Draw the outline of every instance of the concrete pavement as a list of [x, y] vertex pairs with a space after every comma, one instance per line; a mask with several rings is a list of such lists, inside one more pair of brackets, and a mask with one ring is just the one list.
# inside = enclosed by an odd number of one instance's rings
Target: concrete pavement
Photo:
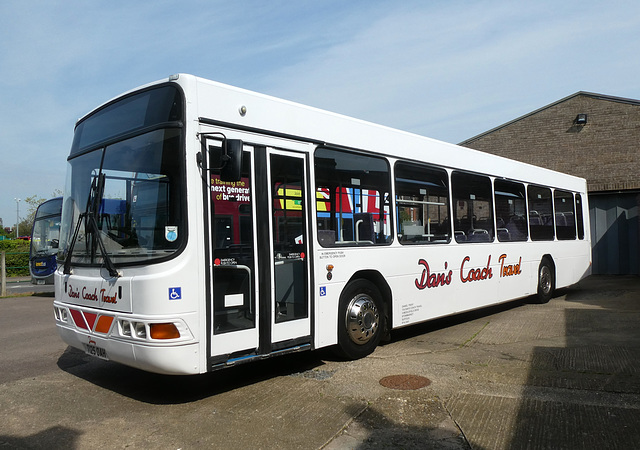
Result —
[[[368, 409], [325, 447], [329, 449], [356, 448], [453, 448], [498, 449], [528, 448], [543, 449], [639, 448], [640, 444], [640, 283], [639, 277], [591, 277], [572, 288], [563, 291], [547, 305], [515, 304], [485, 310], [486, 316], [469, 314], [467, 322], [424, 325], [424, 334], [419, 330], [407, 330], [408, 336], [380, 349], [367, 361], [371, 364], [392, 360], [392, 371], [422, 374], [432, 379], [434, 383], [417, 394], [389, 391], [375, 398]], [[402, 413], [409, 410], [408, 420]]]
[[[338, 361], [325, 351], [291, 355], [201, 376], [169, 377], [149, 374], [91, 357], [63, 345], [53, 329], [50, 298], [29, 297], [0, 299], [0, 367], [0, 445], [4, 448], [249, 448], [354, 449], [387, 448], [498, 449], [529, 448], [533, 449], [640, 448], [640, 277], [591, 277], [543, 305], [520, 301], [396, 331], [391, 342], [378, 348], [372, 356], [356, 361]], [[379, 380], [394, 375], [420, 376], [432, 381], [429, 385], [411, 391], [384, 387]]]

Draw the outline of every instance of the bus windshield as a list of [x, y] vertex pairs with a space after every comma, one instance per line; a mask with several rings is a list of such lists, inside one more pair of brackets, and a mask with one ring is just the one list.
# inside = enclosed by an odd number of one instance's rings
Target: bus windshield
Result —
[[[136, 136], [135, 131], [125, 134], [128, 138], [114, 142], [113, 134], [118, 135], [123, 130], [114, 127], [113, 116], [102, 111], [88, 119], [88, 124], [81, 123], [76, 129], [75, 145], [84, 141], [76, 136], [91, 129], [91, 138], [85, 142], [107, 142], [92, 149], [80, 145], [73, 148], [79, 152], [69, 158], [65, 190], [58, 258], [63, 262], [71, 255], [71, 264], [95, 266], [135, 263], [171, 256], [182, 246], [185, 236], [183, 177], [182, 129], [174, 123], [146, 124]], [[122, 101], [125, 115], [132, 101], [127, 99]], [[105, 109], [118, 112], [119, 102]], [[106, 121], [101, 135], [100, 126], [102, 120]], [[135, 114], [144, 114], [139, 107]], [[176, 107], [169, 102], [168, 109]]]
[[36, 212], [32, 229], [29, 260], [29, 268], [33, 284], [53, 284], [53, 274], [57, 266], [56, 255], [58, 251], [61, 220], [62, 197], [57, 197], [40, 204]]
[[60, 219], [62, 203], [62, 198], [56, 198], [41, 204], [38, 208], [34, 221], [31, 239], [31, 248], [30, 250], [31, 256], [47, 256], [57, 253], [59, 241], [60, 223]]

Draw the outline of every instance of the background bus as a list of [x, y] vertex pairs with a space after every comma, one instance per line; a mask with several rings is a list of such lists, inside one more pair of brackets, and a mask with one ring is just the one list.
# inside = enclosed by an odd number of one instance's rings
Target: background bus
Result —
[[36, 211], [31, 236], [29, 263], [32, 284], [42, 285], [43, 284], [54, 284], [54, 279], [53, 275], [57, 266], [56, 257], [59, 241], [62, 204], [62, 197], [58, 197], [46, 201], [39, 205]]
[[54, 311], [58, 331], [65, 342], [92, 355], [150, 371], [172, 374], [201, 373], [272, 356], [332, 346], [349, 359], [371, 354], [383, 336], [400, 327], [532, 295], [545, 303], [556, 289], [574, 284], [589, 273], [591, 260], [586, 180], [183, 74], [128, 92], [89, 113], [77, 123], [68, 163], [68, 180], [64, 197]]

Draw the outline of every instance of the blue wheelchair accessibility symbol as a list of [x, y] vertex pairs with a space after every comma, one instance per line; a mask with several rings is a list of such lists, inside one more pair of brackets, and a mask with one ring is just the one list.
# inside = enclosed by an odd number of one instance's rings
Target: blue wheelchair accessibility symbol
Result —
[[325, 286], [321, 286], [320, 289], [320, 296], [326, 296], [326, 288]]
[[176, 300], [181, 299], [181, 287], [171, 287], [173, 288], [169, 288], [169, 300]]

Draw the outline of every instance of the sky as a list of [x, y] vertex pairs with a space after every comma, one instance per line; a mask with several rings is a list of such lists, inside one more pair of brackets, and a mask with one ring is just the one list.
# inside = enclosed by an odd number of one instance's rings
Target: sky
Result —
[[542, 0], [527, 2], [503, 0], [305, 1], [125, 0], [1, 0], [0, 5], [0, 214], [5, 226], [14, 226], [18, 205], [21, 220], [27, 215], [26, 197], [49, 198], [64, 188], [67, 159], [76, 120], [97, 106], [129, 89], [182, 72], [191, 74], [449, 142], [458, 143], [582, 90], [640, 100], [640, 1]]

